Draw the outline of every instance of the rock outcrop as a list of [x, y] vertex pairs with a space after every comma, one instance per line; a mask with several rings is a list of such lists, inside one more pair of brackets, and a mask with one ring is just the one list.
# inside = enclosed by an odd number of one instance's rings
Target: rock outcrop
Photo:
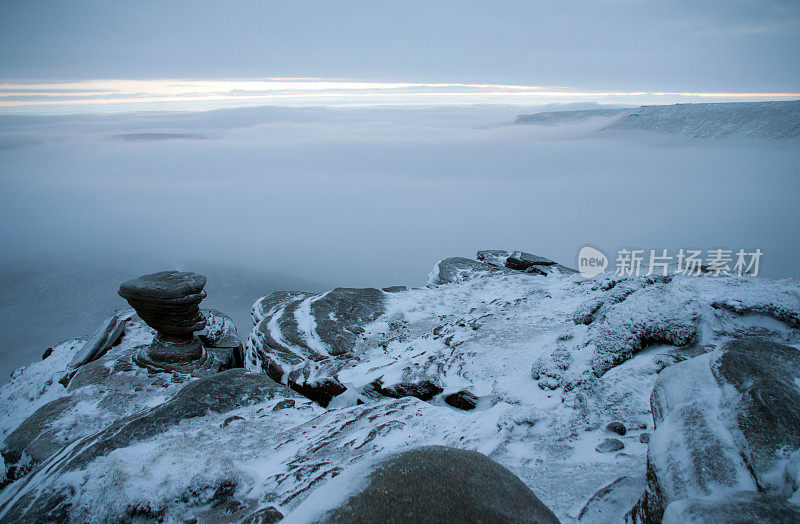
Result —
[[362, 289], [339, 288], [319, 295], [302, 292], [277, 292], [258, 301], [253, 307], [253, 317], [256, 322], [248, 343], [247, 364], [249, 368], [262, 370], [275, 380], [286, 384], [323, 405], [327, 405], [332, 398], [344, 392], [347, 388], [338, 380], [338, 372], [348, 361], [356, 356], [356, 345], [364, 331], [364, 326], [374, 321], [384, 312], [386, 292], [371, 288]]
[[476, 260], [460, 257], [448, 258], [438, 262], [428, 277], [428, 286], [434, 286], [465, 281], [490, 274], [502, 274], [517, 271], [533, 275], [546, 276], [555, 272], [559, 274], [571, 274], [577, 271], [573, 269], [559, 264], [549, 259], [522, 251], [482, 250], [476, 253]]
[[203, 329], [206, 324], [205, 318], [200, 314], [199, 303], [207, 296], [203, 289], [206, 283], [206, 277], [195, 273], [174, 271], [163, 271], [158, 273], [144, 275], [125, 282], [119, 287], [119, 294], [136, 310], [138, 315], [150, 326], [166, 341], [183, 342], [192, 339], [194, 332]]
[[203, 288], [206, 283], [206, 277], [190, 272], [165, 271], [146, 275], [124, 282], [119, 289], [119, 293], [136, 311], [140, 318], [158, 332], [146, 351], [140, 351], [133, 359], [137, 364], [153, 372], [170, 372], [189, 373], [197, 370], [206, 369], [213, 365], [213, 359], [205, 351], [202, 343], [193, 333], [206, 327], [206, 318], [200, 313], [199, 304], [207, 296]]
[[[38, 364], [43, 372], [44, 395], [28, 406], [35, 406], [29, 413], [18, 413], [19, 422], [10, 425], [0, 448], [5, 464], [9, 465], [3, 483], [20, 479], [62, 448], [99, 431], [129, 414], [160, 404], [173, 395], [183, 386], [195, 380], [213, 375], [221, 370], [242, 367], [242, 344], [232, 320], [222, 313], [214, 310], [203, 310], [201, 314], [208, 327], [202, 337], [203, 353], [208, 364], [189, 373], [177, 373], [175, 367], [140, 367], [134, 364], [152, 345], [155, 333], [130, 310], [113, 315], [84, 343], [62, 344], [50, 352], [46, 361]], [[11, 397], [12, 402], [23, 400]]]
[[[0, 446], [5, 486], [0, 493], [0, 521], [23, 519], [126, 521], [136, 520], [269, 522], [291, 515], [315, 497], [324, 497], [328, 481], [361, 469], [392, 453], [435, 444], [478, 451], [514, 473], [561, 521], [619, 522], [641, 497], [632, 517], [676, 519], [734, 511], [782, 518], [792, 511], [786, 500], [800, 500], [800, 452], [791, 437], [794, 420], [785, 412], [765, 425], [759, 402], [798, 405], [791, 390], [761, 386], [764, 376], [792, 386], [794, 369], [781, 370], [775, 359], [791, 362], [790, 346], [764, 346], [764, 361], [753, 362], [754, 350], [722, 351], [728, 340], [758, 337], [786, 344], [800, 344], [800, 283], [746, 278], [621, 278], [605, 274], [589, 280], [540, 259], [497, 250], [461, 266], [452, 282], [420, 288], [340, 289], [325, 294], [281, 292], [259, 300], [253, 307], [254, 326], [246, 343], [245, 372], [218, 372], [235, 364], [240, 341], [231, 320], [219, 311], [201, 310], [207, 328], [196, 335], [214, 366], [189, 373], [154, 371], [135, 365], [134, 357], [151, 344], [156, 333], [136, 315], [126, 317], [121, 338], [73, 370], [71, 366], [87, 342], [76, 338], [53, 347], [46, 359], [20, 369], [0, 391]], [[730, 457], [741, 484], [731, 487], [714, 479], [725, 468], [707, 469], [704, 457]], [[650, 395], [657, 380], [667, 380], [676, 369], [706, 370], [702, 376], [681, 371], [676, 395]], [[709, 499], [700, 488], [685, 495], [669, 483], [703, 478], [719, 498]], [[546, 275], [505, 267], [509, 258], [516, 258], [553, 271]], [[650, 435], [651, 464], [647, 495], [642, 497]], [[706, 392], [724, 396], [724, 404], [702, 396]], [[684, 451], [702, 441], [696, 457]], [[723, 425], [713, 413], [729, 413]]]
[[784, 522], [800, 519], [800, 507], [787, 501], [797, 490], [796, 476], [789, 456], [800, 448], [800, 390], [797, 383], [800, 372], [800, 350], [763, 340], [733, 340], [720, 349], [668, 368], [659, 375], [651, 400], [655, 429], [650, 438], [647, 465], [647, 490], [631, 516], [645, 522], [728, 521], [750, 520]]
[[[4, 492], [0, 509], [0, 521], [4, 522], [22, 519], [37, 522], [71, 519], [71, 494], [60, 487], [57, 480], [71, 472], [80, 471], [96, 459], [109, 456], [116, 450], [133, 446], [142, 441], [154, 439], [185, 421], [214, 414], [223, 414], [239, 408], [275, 398], [291, 398], [298, 395], [263, 374], [253, 374], [241, 369], [233, 369], [187, 384], [169, 400], [146, 412], [121, 418], [100, 432], [85, 437], [64, 448], [60, 453], [53, 454], [52, 447], [41, 455], [51, 457], [32, 470], [30, 474]], [[16, 452], [14, 445], [25, 440], [30, 441], [25, 449], [36, 454], [36, 439], [30, 427], [35, 425], [51, 411], [63, 406], [69, 400], [62, 400], [42, 408], [33, 419], [25, 422], [6, 441], [6, 455]], [[158, 512], [140, 510], [142, 516], [156, 517]], [[31, 490], [29, 483], [37, 485]], [[137, 508], [130, 508], [133, 515]]]

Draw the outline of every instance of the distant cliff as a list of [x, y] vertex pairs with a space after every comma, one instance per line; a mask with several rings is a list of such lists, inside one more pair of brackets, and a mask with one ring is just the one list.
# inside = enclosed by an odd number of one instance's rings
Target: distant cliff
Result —
[[598, 134], [641, 132], [653, 132], [692, 138], [750, 138], [784, 140], [800, 138], [800, 101], [777, 102], [680, 104], [660, 106], [644, 106], [628, 109], [605, 109], [550, 112], [520, 115], [512, 123], [516, 125], [554, 126], [594, 122], [598, 127], [592, 131]]

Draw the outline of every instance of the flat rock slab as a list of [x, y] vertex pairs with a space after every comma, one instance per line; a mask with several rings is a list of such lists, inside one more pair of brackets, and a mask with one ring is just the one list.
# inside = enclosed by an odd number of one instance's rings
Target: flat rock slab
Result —
[[546, 258], [525, 252], [515, 251], [506, 259], [506, 267], [517, 270], [523, 270], [527, 269], [531, 266], [536, 265], [544, 266], [557, 264], [555, 262]]
[[103, 356], [113, 344], [117, 342], [122, 335], [126, 321], [132, 312], [132, 310], [127, 310], [131, 313], [126, 312], [115, 314], [108, 318], [84, 345], [81, 349], [77, 351], [69, 367], [73, 369], [93, 361]]
[[129, 298], [158, 299], [162, 300], [177, 299], [196, 294], [202, 291], [206, 283], [206, 277], [192, 272], [168, 271], [164, 271], [145, 275], [125, 282], [120, 286], [119, 293], [123, 298]]

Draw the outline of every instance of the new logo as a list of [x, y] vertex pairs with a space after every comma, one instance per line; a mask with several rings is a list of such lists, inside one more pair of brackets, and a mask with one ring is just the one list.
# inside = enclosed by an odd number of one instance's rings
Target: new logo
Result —
[[580, 274], [585, 278], [591, 278], [596, 276], [605, 271], [608, 266], [608, 259], [604, 253], [590, 246], [585, 246], [579, 251], [578, 258], [578, 269]]

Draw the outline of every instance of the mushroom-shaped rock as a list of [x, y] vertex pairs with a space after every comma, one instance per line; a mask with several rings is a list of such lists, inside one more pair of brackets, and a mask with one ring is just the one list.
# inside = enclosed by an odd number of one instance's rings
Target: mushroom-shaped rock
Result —
[[203, 329], [206, 323], [198, 308], [200, 303], [206, 296], [204, 289], [206, 277], [193, 272], [164, 271], [146, 275], [124, 282], [119, 289], [119, 293], [136, 311], [140, 318], [159, 333], [164, 340], [178, 342], [191, 340], [194, 332]]
[[158, 332], [147, 352], [138, 354], [133, 360], [152, 371], [187, 371], [206, 366], [212, 359], [205, 352], [199, 339], [193, 333], [206, 327], [206, 321], [199, 309], [200, 302], [207, 296], [203, 288], [206, 282], [206, 277], [195, 273], [174, 271], [163, 271], [138, 277], [122, 284], [119, 289], [119, 293], [136, 311], [140, 318]]

